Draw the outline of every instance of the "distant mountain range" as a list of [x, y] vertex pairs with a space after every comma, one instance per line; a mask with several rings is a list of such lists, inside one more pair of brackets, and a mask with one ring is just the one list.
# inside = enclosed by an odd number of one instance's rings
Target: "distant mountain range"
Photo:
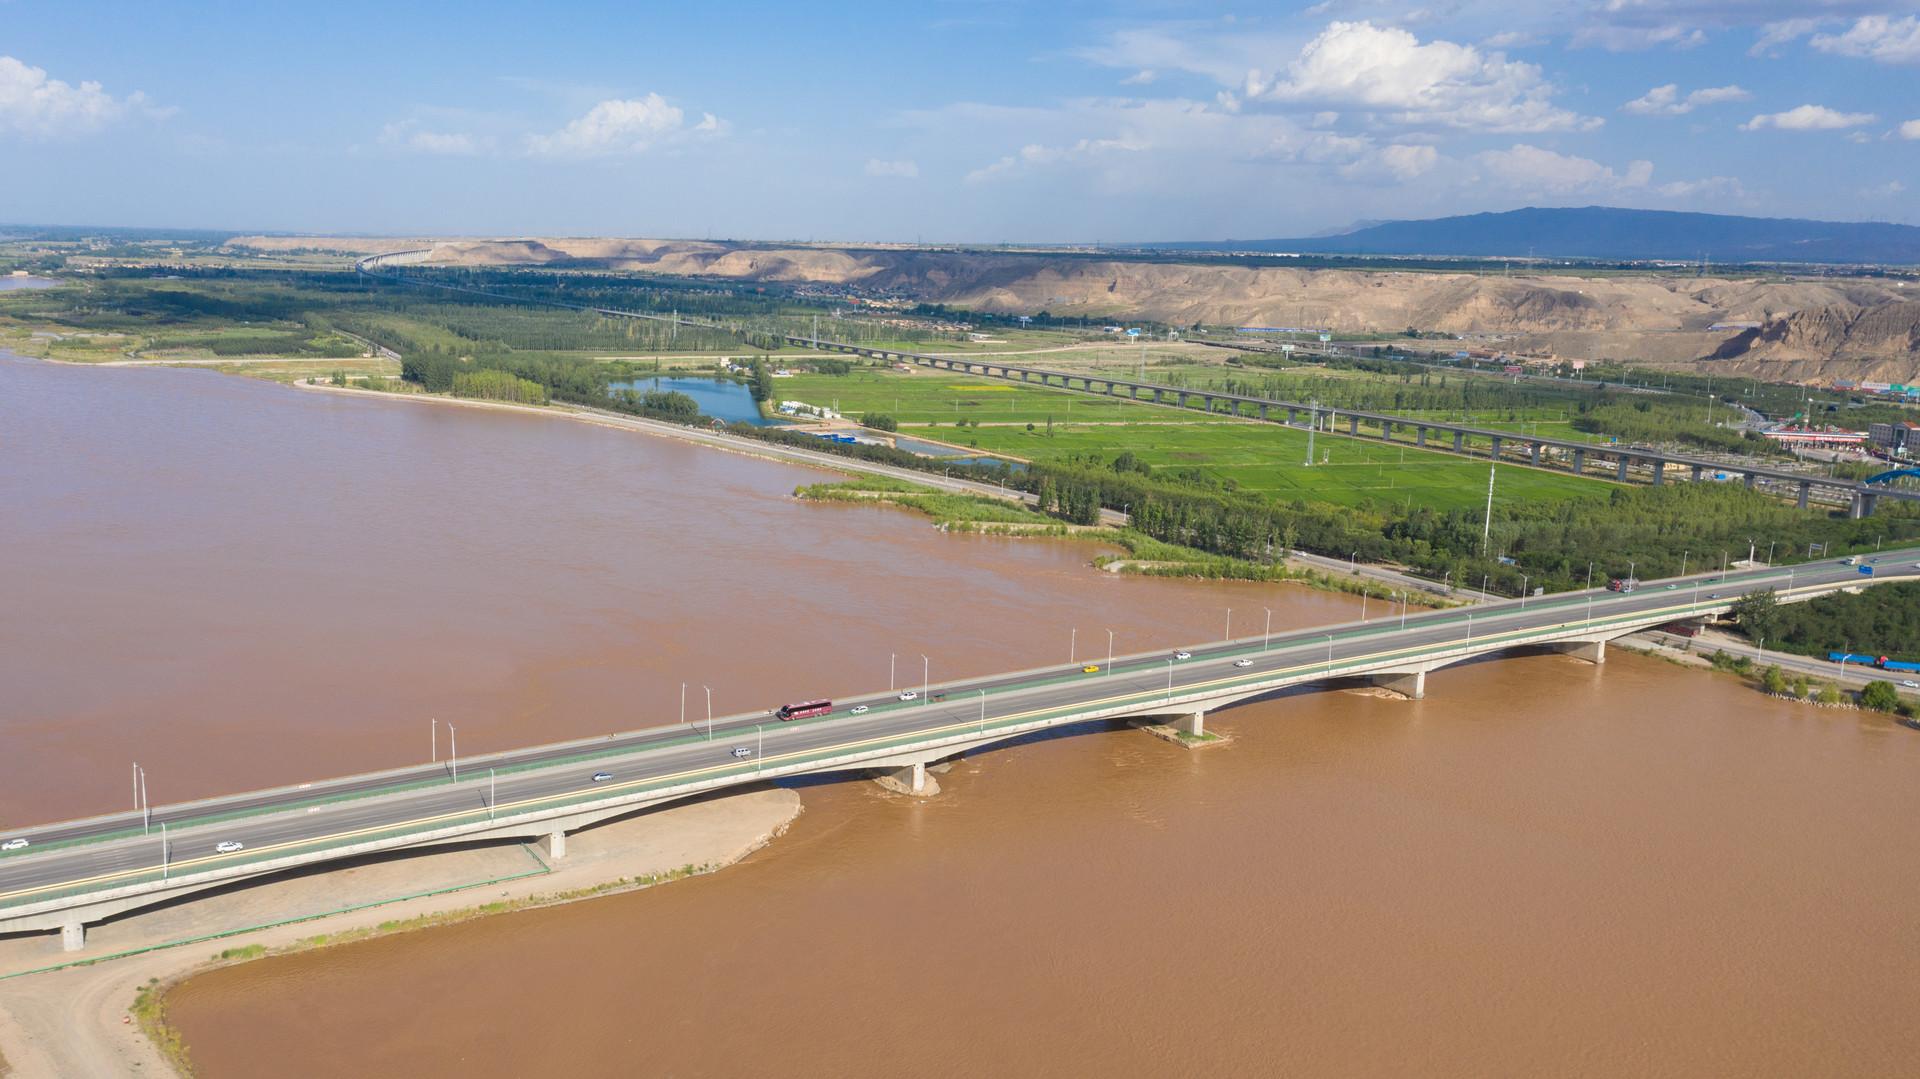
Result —
[[1920, 227], [1886, 223], [1817, 221], [1603, 207], [1527, 209], [1410, 221], [1367, 222], [1346, 232], [1289, 239], [1151, 244], [1161, 250], [1293, 252], [1322, 254], [1572, 258], [1632, 261], [1672, 261], [1837, 263], [1920, 264]]

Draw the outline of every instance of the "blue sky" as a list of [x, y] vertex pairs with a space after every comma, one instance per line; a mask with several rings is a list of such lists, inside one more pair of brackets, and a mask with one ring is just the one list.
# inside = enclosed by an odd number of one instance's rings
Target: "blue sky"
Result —
[[337, 232], [609, 235], [781, 239], [1082, 242], [1290, 236], [1371, 218], [1425, 217], [1533, 205], [1618, 205], [1836, 219], [1920, 220], [1920, 0], [1552, 0], [1524, 5], [1457, 0], [1279, 5], [1021, 3], [999, 0], [816, 6], [795, 4], [107, 3], [0, 0], [0, 221]]

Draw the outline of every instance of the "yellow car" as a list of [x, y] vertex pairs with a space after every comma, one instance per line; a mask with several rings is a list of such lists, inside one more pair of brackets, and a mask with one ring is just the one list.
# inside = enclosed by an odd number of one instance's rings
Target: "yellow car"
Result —
[[1100, 669], [1099, 665], [1090, 665], [1082, 666], [1083, 673], [1098, 673]]

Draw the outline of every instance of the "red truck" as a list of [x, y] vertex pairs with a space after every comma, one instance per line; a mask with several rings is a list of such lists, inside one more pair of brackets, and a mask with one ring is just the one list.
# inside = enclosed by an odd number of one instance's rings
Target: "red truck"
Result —
[[820, 699], [784, 705], [775, 710], [777, 717], [782, 721], [825, 715], [831, 713], [832, 700]]
[[1607, 586], [1607, 590], [1624, 593], [1630, 593], [1637, 589], [1639, 583], [1636, 579], [1628, 578], [1626, 579], [1611, 579]]

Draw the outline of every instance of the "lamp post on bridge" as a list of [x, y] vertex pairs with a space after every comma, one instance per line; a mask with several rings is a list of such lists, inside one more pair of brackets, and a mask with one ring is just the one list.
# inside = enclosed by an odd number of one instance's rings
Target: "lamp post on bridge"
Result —
[[451, 779], [456, 783], [458, 778], [457, 769], [457, 733], [454, 725], [449, 722], [450, 747]]
[[430, 719], [430, 763], [437, 763], [437, 717]]
[[924, 708], [930, 701], [930, 696], [928, 692], [930, 685], [930, 662], [925, 654], [922, 654], [923, 664], [923, 687], [921, 695], [921, 702]]
[[1070, 665], [1077, 662], [1077, 626], [1070, 629]]
[[1262, 652], [1264, 653], [1268, 650], [1271, 634], [1271, 608], [1262, 608], [1265, 612], [1265, 627], [1263, 635], [1263, 643]]
[[711, 698], [711, 691], [710, 687], [703, 685], [706, 695], [707, 717], [707, 739], [711, 741], [713, 732], [713, 722]]
[[1106, 630], [1109, 640], [1108, 658], [1107, 662], [1106, 673], [1110, 675], [1112, 671], [1113, 660], [1114, 632], [1110, 629]]
[[892, 693], [896, 691], [895, 678], [895, 666], [896, 654], [890, 652], [889, 661], [889, 692]]
[[1333, 665], [1333, 636], [1330, 632], [1327, 636], [1328, 648], [1327, 669], [1328, 677], [1332, 677]]
[[167, 879], [169, 870], [169, 860], [168, 841], [166, 833], [166, 821], [161, 821], [162, 869], [163, 880]]
[[1232, 639], [1231, 630], [1231, 621], [1232, 607], [1226, 608], [1226, 631], [1225, 642], [1230, 643]]
[[1521, 592], [1521, 609], [1525, 608], [1526, 601], [1528, 594], [1528, 586], [1530, 582], [1530, 575], [1523, 573], [1523, 584]]
[[487, 803], [489, 812], [489, 821], [493, 820], [495, 813], [496, 790], [495, 783], [495, 768], [489, 767], [489, 787]]
[[1171, 699], [1173, 684], [1173, 671], [1174, 661], [1170, 657], [1167, 662], [1167, 671], [1168, 675], [1167, 688], [1167, 702], [1170, 703]]
[[687, 684], [683, 681], [680, 685], [680, 724], [683, 728], [686, 724], [685, 715], [685, 692]]
[[1686, 568], [1689, 551], [1683, 551], [1682, 563], [1681, 567], [1680, 576], [1685, 577], [1686, 575]]

